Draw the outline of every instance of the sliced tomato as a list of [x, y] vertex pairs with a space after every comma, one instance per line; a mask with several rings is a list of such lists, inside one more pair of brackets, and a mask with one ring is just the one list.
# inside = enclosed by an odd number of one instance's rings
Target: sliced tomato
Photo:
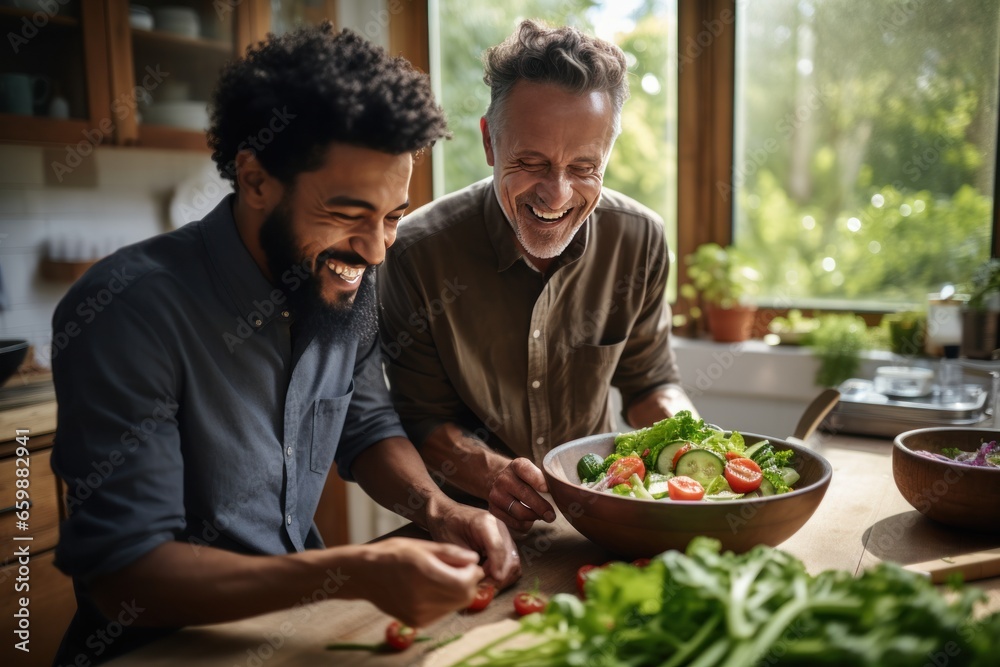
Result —
[[638, 558], [640, 559], [633, 560], [631, 564], [636, 567], [641, 568], [645, 568], [650, 564], [651, 560], [648, 558]]
[[525, 616], [529, 614], [544, 611], [546, 604], [545, 598], [536, 592], [523, 592], [515, 596], [513, 604], [516, 613], [520, 616]]
[[676, 476], [668, 480], [668, 495], [671, 500], [700, 500], [704, 497], [705, 491], [703, 486], [695, 480], [687, 476]]
[[739, 458], [743, 458], [743, 455], [737, 452], [733, 451], [728, 451], [724, 454], [727, 461]]
[[398, 651], [402, 651], [410, 647], [414, 642], [417, 633], [416, 629], [403, 624], [399, 620], [391, 622], [387, 627], [385, 635], [387, 644], [393, 649]]
[[676, 468], [676, 465], [681, 456], [682, 456], [692, 449], [692, 445], [686, 444], [676, 451], [672, 461], [672, 468]]
[[645, 476], [645, 467], [642, 459], [636, 456], [627, 456], [613, 462], [608, 470], [607, 486], [610, 488], [622, 483], [626, 483], [632, 474], [637, 474], [640, 480], [644, 480]]
[[578, 591], [581, 595], [585, 595], [584, 585], [587, 577], [590, 572], [594, 570], [599, 569], [598, 566], [591, 564], [586, 564], [579, 568], [576, 575], [576, 583]]
[[492, 600], [495, 594], [495, 586], [491, 583], [483, 582], [478, 585], [476, 594], [469, 606], [466, 609], [470, 611], [480, 611], [488, 606]]
[[757, 490], [761, 486], [762, 474], [759, 464], [748, 458], [743, 457], [731, 460], [725, 464], [724, 475], [731, 488], [737, 493], [746, 493]]

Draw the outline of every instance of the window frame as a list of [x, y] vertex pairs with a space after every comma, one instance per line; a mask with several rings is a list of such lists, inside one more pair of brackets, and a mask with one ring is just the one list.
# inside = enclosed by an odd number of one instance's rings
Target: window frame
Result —
[[[722, 197], [719, 184], [727, 185], [733, 193], [736, 25], [741, 0], [678, 0], [678, 120], [677, 247], [672, 249], [676, 258], [674, 269], [679, 285], [688, 282], [686, 268], [682, 259], [702, 243], [715, 242], [724, 246], [732, 243], [735, 197]], [[430, 71], [428, 0], [413, 0], [401, 5], [401, 11], [392, 14], [390, 28], [390, 47], [392, 52], [408, 58], [421, 70]], [[410, 195], [414, 206], [433, 200], [431, 156], [427, 155], [415, 168]], [[1000, 206], [996, 200], [1000, 189], [1000, 152], [998, 148], [995, 175], [991, 257], [1000, 257]], [[766, 326], [765, 320], [782, 313], [782, 309], [767, 309], [758, 314], [758, 327]], [[674, 306], [675, 315], [689, 315], [689, 304], [680, 299]], [[870, 324], [875, 324], [884, 312], [849, 311], [864, 315]], [[689, 324], [677, 328], [678, 334], [695, 335], [695, 323], [688, 317]], [[998, 139], [1000, 135], [1000, 117], [998, 113]]]

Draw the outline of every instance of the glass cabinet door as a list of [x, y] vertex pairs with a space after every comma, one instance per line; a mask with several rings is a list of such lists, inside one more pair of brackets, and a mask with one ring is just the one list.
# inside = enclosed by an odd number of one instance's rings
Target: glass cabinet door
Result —
[[205, 149], [209, 99], [222, 67], [238, 53], [238, 45], [248, 39], [248, 31], [240, 29], [243, 10], [241, 3], [210, 0], [144, 0], [140, 3], [128, 4], [119, 0], [112, 0], [109, 10], [113, 53], [111, 65], [115, 113], [120, 116], [119, 143], [156, 147]]
[[115, 128], [109, 115], [103, 5], [99, 2], [83, 2], [79, 0], [0, 0], [0, 31], [6, 43], [0, 50], [0, 141], [45, 143], [110, 142]]

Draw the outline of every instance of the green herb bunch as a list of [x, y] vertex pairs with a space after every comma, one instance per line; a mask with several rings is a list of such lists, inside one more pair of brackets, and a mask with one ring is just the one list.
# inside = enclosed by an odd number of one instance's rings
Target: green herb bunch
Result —
[[[976, 589], [955, 586], [955, 596], [945, 596], [924, 577], [891, 564], [882, 564], [856, 577], [845, 571], [828, 571], [812, 577], [801, 562], [780, 550], [761, 546], [745, 554], [721, 553], [718, 541], [696, 537], [685, 554], [673, 550], [658, 556], [645, 569], [620, 562], [593, 572], [585, 584], [586, 600], [567, 594], [556, 595], [543, 613], [525, 617], [519, 630], [470, 655], [455, 667], [544, 667], [596, 665], [611, 667], [749, 667], [753, 665], [850, 665], [854, 667], [908, 667], [930, 663], [935, 655], [944, 658], [949, 667], [993, 667], [1000, 652], [1000, 613], [976, 621], [972, 611], [984, 594]], [[517, 635], [519, 648], [503, 648]]]

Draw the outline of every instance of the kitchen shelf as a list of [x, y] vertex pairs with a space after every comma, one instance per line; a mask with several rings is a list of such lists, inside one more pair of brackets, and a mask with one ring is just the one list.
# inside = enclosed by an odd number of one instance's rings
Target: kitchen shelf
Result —
[[[12, 7], [0, 6], [0, 20], [7, 19], [15, 19], [20, 23], [20, 18], [26, 18], [33, 23], [33, 17], [39, 12]], [[60, 14], [50, 15], [49, 13], [47, 25], [52, 25], [70, 27], [79, 27], [80, 21], [75, 17]]]
[[161, 48], [175, 50], [181, 50], [187, 53], [192, 49], [196, 49], [202, 53], [207, 52], [219, 54], [232, 57], [234, 48], [232, 42], [203, 38], [193, 38], [166, 32], [153, 30], [151, 31], [132, 28], [132, 37], [136, 47]]

